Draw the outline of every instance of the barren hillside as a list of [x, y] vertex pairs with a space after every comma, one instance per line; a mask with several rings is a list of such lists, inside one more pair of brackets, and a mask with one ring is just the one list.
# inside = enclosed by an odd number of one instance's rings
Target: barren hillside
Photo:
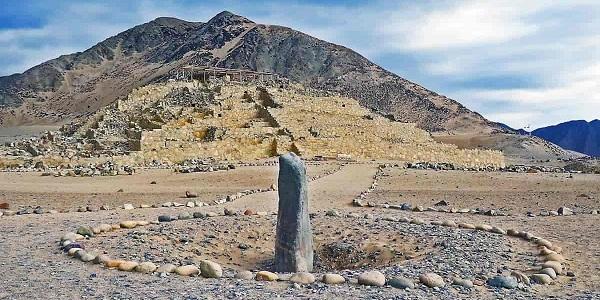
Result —
[[53, 123], [92, 113], [104, 106], [128, 94], [132, 89], [153, 81], [176, 67], [189, 64], [231, 67], [273, 72], [305, 85], [339, 92], [359, 100], [362, 105], [392, 119], [404, 122], [414, 122], [420, 127], [429, 131], [451, 130], [457, 132], [491, 132], [497, 126], [453, 100], [437, 94], [385, 70], [350, 49], [324, 41], [286, 27], [257, 24], [243, 17], [227, 12], [222, 12], [205, 23], [189, 22], [173, 18], [160, 18], [135, 27], [108, 39], [83, 52], [62, 56], [32, 68], [23, 73], [0, 78], [0, 126]]

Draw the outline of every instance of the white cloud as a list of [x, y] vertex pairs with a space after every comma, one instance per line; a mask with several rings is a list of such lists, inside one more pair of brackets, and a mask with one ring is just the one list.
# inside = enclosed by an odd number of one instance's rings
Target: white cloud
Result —
[[570, 74], [561, 75], [562, 83], [557, 86], [533, 88], [509, 89], [468, 90], [457, 92], [456, 96], [466, 100], [466, 102], [483, 107], [495, 103], [505, 103], [504, 111], [487, 113], [487, 118], [509, 124], [518, 128], [530, 125], [534, 128], [551, 125], [561, 121], [576, 119], [583, 119], [590, 120], [600, 118], [600, 62]]
[[476, 46], [499, 43], [523, 37], [535, 32], [539, 29], [537, 25], [528, 23], [521, 19], [525, 15], [536, 9], [534, 5], [513, 5], [517, 2], [511, 3], [507, 1], [466, 1], [442, 9], [438, 9], [410, 19], [407, 21], [404, 14], [399, 17], [400, 21], [381, 27], [381, 33], [385, 36], [398, 37], [396, 46], [400, 49], [421, 50], [447, 49], [455, 47]]
[[494, 113], [488, 114], [488, 117], [495, 120], [502, 120], [502, 123], [507, 124], [518, 124], [516, 129], [523, 128], [527, 128], [531, 125], [531, 121], [538, 119], [542, 117], [539, 112], [500, 112], [498, 113]]

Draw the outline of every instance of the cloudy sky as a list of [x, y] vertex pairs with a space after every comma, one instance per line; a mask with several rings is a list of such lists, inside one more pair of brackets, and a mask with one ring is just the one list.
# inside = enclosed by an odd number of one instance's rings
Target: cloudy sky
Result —
[[493, 0], [459, 1], [430, 0], [410, 1], [311, 0], [307, 1], [129, 1], [117, 0], [79, 1], [3, 0], [0, 12], [0, 76], [21, 72], [37, 64], [60, 55], [83, 50], [112, 35], [160, 16], [172, 16], [191, 21], [205, 21], [221, 11], [228, 10], [261, 23], [285, 25], [323, 39], [352, 48], [390, 71], [458, 101], [488, 118], [518, 128], [530, 125], [532, 129], [574, 119], [600, 119], [600, 0]]

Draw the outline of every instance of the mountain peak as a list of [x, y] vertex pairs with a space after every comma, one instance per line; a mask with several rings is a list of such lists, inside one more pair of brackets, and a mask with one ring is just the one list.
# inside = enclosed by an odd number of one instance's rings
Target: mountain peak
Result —
[[170, 27], [174, 27], [187, 26], [195, 24], [199, 24], [201, 23], [194, 22], [190, 22], [176, 18], [172, 17], [159, 17], [146, 24], [152, 24], [162, 26]]
[[572, 150], [592, 156], [596, 157], [600, 157], [600, 122], [597, 120], [593, 120], [589, 122], [585, 120], [575, 120], [565, 122], [555, 125], [536, 129], [531, 133], [534, 135], [547, 140], [564, 148]]
[[216, 15], [207, 22], [207, 24], [215, 26], [220, 27], [233, 24], [248, 23], [254, 23], [254, 22], [242, 16], [240, 16], [228, 11], [223, 11]]

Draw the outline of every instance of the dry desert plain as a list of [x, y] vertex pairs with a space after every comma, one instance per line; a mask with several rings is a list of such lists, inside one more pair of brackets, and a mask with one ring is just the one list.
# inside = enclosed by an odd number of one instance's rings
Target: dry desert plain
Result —
[[[164, 202], [186, 203], [185, 191], [195, 192], [199, 197], [191, 200], [212, 203], [215, 199], [247, 190], [268, 188], [277, 181], [278, 166], [241, 166], [232, 170], [203, 173], [179, 174], [169, 170], [139, 170], [133, 175], [97, 177], [45, 177], [36, 172], [20, 173], [0, 173], [0, 202], [7, 202], [14, 211], [40, 206], [46, 211], [55, 210], [59, 213], [29, 214], [0, 217], [0, 299], [70, 299], [89, 298], [112, 299], [264, 299], [272, 298], [383, 299], [600, 299], [600, 216], [589, 213], [600, 208], [600, 175], [414, 170], [391, 166], [379, 171], [376, 163], [356, 163], [323, 162], [307, 164], [308, 176], [326, 175], [309, 182], [310, 209], [315, 243], [315, 274], [317, 282], [310, 284], [292, 284], [288, 274], [279, 274], [279, 282], [269, 282], [232, 278], [241, 270], [268, 270], [273, 255], [278, 191], [258, 192], [221, 204], [199, 207], [161, 207]], [[81, 226], [97, 226], [104, 223], [113, 224], [126, 220], [156, 221], [160, 215], [180, 216], [180, 220], [112, 231], [81, 241], [89, 252], [103, 253], [112, 258], [176, 265], [195, 264], [207, 259], [220, 264], [224, 269], [223, 278], [213, 279], [165, 274], [146, 274], [120, 271], [70, 257], [61, 250], [58, 242], [65, 233], [75, 231]], [[561, 247], [565, 271], [549, 285], [524, 285], [511, 289], [490, 287], [485, 281], [498, 275], [509, 275], [513, 269], [529, 275], [539, 272], [540, 258], [538, 246], [520, 238], [479, 230], [440, 226], [438, 222], [447, 220], [457, 223], [487, 224], [505, 229], [525, 231], [544, 238]], [[411, 289], [357, 285], [358, 274], [376, 269], [386, 275], [387, 280], [402, 277], [415, 284]], [[434, 272], [444, 279], [445, 287], [429, 288], [418, 282], [419, 274]], [[346, 284], [330, 285], [320, 282], [321, 274], [336, 273], [346, 277]], [[375, 176], [378, 182], [364, 199], [371, 207], [352, 206], [353, 199], [373, 186]], [[395, 209], [403, 202], [411, 206], [434, 207], [437, 211], [418, 211]], [[545, 216], [563, 205], [576, 213], [568, 216]], [[496, 211], [500, 216], [457, 212], [465, 208]], [[125, 203], [160, 207], [123, 210]], [[195, 213], [215, 212], [217, 216], [186, 219]], [[475, 286], [467, 287], [455, 284], [455, 278], [468, 279]], [[76, 212], [80, 207], [90, 207], [93, 212]], [[417, 219], [424, 221], [421, 225], [404, 221]], [[245, 210], [268, 213], [244, 215]], [[447, 201], [448, 206], [434, 206], [441, 200]], [[238, 215], [224, 216], [224, 208]], [[111, 210], [98, 210], [101, 205], [107, 205]]]

